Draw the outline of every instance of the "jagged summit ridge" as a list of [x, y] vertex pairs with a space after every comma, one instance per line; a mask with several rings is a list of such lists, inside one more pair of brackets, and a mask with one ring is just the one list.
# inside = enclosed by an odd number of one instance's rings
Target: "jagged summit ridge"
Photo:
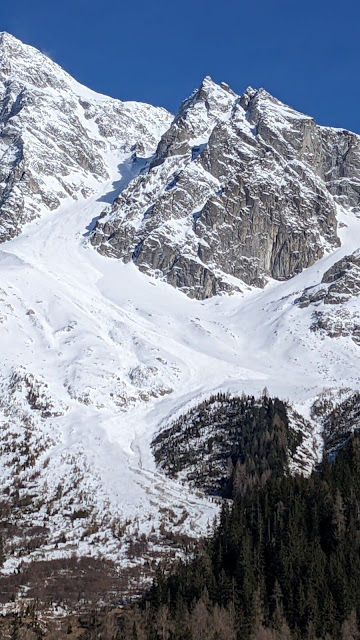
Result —
[[208, 140], [211, 132], [218, 120], [230, 118], [230, 112], [237, 97], [230, 89], [216, 85], [208, 75], [203, 81], [199, 89], [194, 91], [192, 95], [182, 103], [176, 116], [167, 132], [161, 138], [151, 167], [159, 166], [167, 157], [175, 155], [189, 155], [195, 146], [205, 144]]
[[360, 209], [359, 173], [360, 167], [360, 138], [353, 133], [318, 126], [313, 119], [286, 106], [263, 89], [255, 90], [250, 87], [239, 97], [225, 84], [217, 85], [207, 76], [199, 89], [183, 102], [176, 117], [161, 139], [148, 173], [133, 181], [98, 222], [91, 241], [103, 254], [135, 262], [141, 270], [166, 280], [192, 297], [203, 298], [247, 284], [263, 287], [269, 278], [287, 279], [314, 263], [325, 251], [338, 245], [336, 217], [337, 206]]
[[0, 182], [0, 241], [6, 240], [20, 233], [25, 223], [47, 211], [56, 209], [66, 199], [86, 198], [102, 183], [109, 179], [116, 169], [130, 153], [136, 150], [141, 157], [151, 155], [161, 135], [172, 120], [172, 116], [162, 109], [139, 103], [125, 103], [96, 93], [81, 85], [49, 58], [32, 47], [24, 44], [9, 34], [3, 33], [0, 40], [0, 153], [1, 157]]
[[77, 83], [70, 75], [46, 55], [30, 45], [26, 45], [20, 40], [7, 32], [0, 32], [0, 78], [2, 81], [13, 80], [43, 89], [51, 89], [60, 90], [66, 87], [68, 83]]

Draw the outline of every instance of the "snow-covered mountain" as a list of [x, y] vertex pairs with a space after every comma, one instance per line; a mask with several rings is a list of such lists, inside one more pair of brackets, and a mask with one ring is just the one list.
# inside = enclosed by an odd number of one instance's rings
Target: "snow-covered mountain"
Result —
[[136, 152], [140, 158], [151, 154], [160, 136], [168, 127], [172, 119], [171, 115], [163, 109], [139, 103], [123, 102], [97, 94], [78, 83], [50, 59], [32, 47], [25, 45], [7, 33], [0, 33], [0, 152], [1, 162], [0, 185], [0, 240], [4, 241], [18, 234], [26, 223], [46, 211], [55, 209], [69, 196], [74, 200], [88, 197], [99, 189], [99, 185], [111, 177], [111, 172], [130, 151]]
[[[290, 109], [262, 90], [248, 90], [242, 97], [208, 79], [183, 105], [174, 120], [164, 109], [110, 99], [83, 88], [45, 56], [4, 33], [0, 45], [1, 112], [1, 176], [0, 323], [2, 357], [0, 364], [0, 468], [3, 514], [6, 506], [5, 572], [32, 560], [80, 555], [105, 556], [125, 565], [151, 566], [153, 559], [174, 543], [174, 533], [196, 536], [206, 532], [219, 505], [156, 467], [150, 444], [157, 432], [213, 392], [260, 394], [265, 386], [270, 394], [288, 400], [309, 426], [303, 450], [308, 471], [323, 451], [322, 432], [333, 432], [337, 404], [348, 431], [358, 427], [359, 343], [359, 137], [346, 131], [318, 127], [313, 120]], [[213, 295], [228, 290], [233, 295]]]

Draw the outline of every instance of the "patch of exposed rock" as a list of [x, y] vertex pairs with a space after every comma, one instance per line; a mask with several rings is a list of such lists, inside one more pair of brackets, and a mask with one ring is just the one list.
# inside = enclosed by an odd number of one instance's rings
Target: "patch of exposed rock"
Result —
[[297, 300], [297, 304], [301, 307], [313, 306], [311, 331], [320, 332], [333, 338], [350, 336], [355, 343], [360, 345], [360, 314], [358, 300], [360, 293], [360, 250], [352, 254], [344, 257], [333, 265], [323, 276], [321, 284], [307, 289], [303, 293], [301, 297]]
[[298, 301], [299, 306], [304, 307], [322, 302], [325, 304], [341, 304], [360, 294], [360, 252], [355, 252], [354, 254], [346, 256], [337, 262], [328, 270], [324, 274], [320, 285], [306, 289]]

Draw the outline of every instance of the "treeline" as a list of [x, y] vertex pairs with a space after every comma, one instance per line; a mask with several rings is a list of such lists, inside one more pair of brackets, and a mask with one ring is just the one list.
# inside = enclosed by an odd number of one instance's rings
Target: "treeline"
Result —
[[156, 582], [140, 606], [130, 610], [121, 617], [116, 640], [265, 640], [360, 640], [357, 621], [360, 617], [360, 437], [354, 433], [331, 465], [326, 462], [308, 478], [274, 474], [264, 483], [254, 483], [237, 495], [232, 508], [225, 504], [217, 527], [212, 538], [206, 543], [193, 560], [179, 563], [171, 575], [159, 572]]

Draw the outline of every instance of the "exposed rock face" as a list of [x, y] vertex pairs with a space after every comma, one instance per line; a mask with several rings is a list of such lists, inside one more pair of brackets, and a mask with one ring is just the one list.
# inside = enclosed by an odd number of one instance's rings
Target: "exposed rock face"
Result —
[[351, 255], [346, 256], [334, 264], [323, 276], [321, 284], [305, 290], [297, 302], [302, 308], [311, 305], [314, 309], [312, 317], [313, 321], [311, 327], [312, 331], [320, 332], [331, 337], [343, 337], [350, 336], [356, 344], [360, 345], [360, 313], [358, 304], [360, 292], [360, 249]]
[[199, 90], [183, 103], [176, 118], [162, 138], [148, 172], [134, 180], [115, 202], [111, 212], [104, 212], [94, 231], [92, 242], [101, 253], [128, 261], [133, 260], [141, 270], [163, 278], [192, 297], [201, 299], [241, 285], [236, 279], [251, 285], [264, 286], [268, 278], [287, 279], [312, 264], [323, 255], [324, 249], [337, 246], [336, 204], [360, 209], [360, 137], [348, 132], [317, 126], [313, 119], [290, 109], [263, 90], [256, 91], [250, 88], [240, 98], [225, 83], [219, 86], [206, 77]]
[[141, 156], [147, 156], [152, 153], [161, 135], [173, 118], [165, 110], [138, 103], [124, 103], [95, 93], [79, 84], [51, 60], [32, 47], [25, 45], [7, 33], [0, 33], [0, 242], [9, 239], [20, 232], [24, 224], [47, 210], [56, 209], [64, 198], [87, 197], [99, 183], [109, 179], [109, 163], [121, 162], [121, 156], [134, 150]]

